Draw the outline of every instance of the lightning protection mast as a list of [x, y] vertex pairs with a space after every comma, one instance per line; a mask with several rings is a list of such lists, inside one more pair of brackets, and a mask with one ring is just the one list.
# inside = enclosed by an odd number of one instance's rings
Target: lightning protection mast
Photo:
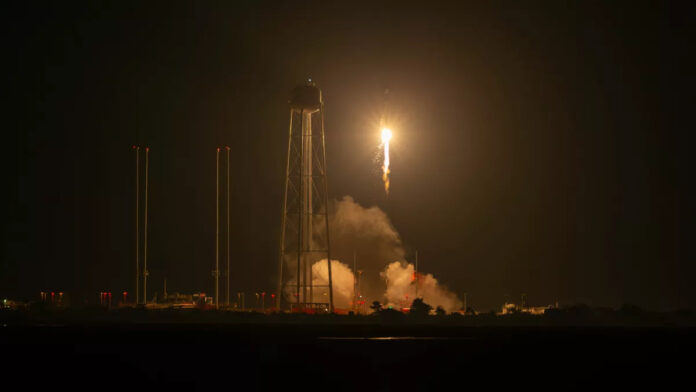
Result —
[[135, 305], [138, 305], [140, 296], [139, 292], [140, 284], [140, 265], [139, 261], [140, 253], [140, 219], [139, 221], [140, 211], [139, 205], [140, 197], [140, 146], [134, 145], [132, 148], [135, 153], [135, 159], [136, 163], [135, 167], [136, 171], [136, 189], [135, 212], [135, 262], [136, 266], [135, 281]]
[[[281, 231], [277, 308], [301, 312], [334, 311], [329, 230], [325, 140], [324, 133], [324, 108], [321, 91], [310, 79], [306, 84], [297, 87], [291, 91], [287, 159]], [[322, 260], [327, 264], [317, 266], [316, 272], [321, 274], [314, 279], [312, 267], [317, 262]]]

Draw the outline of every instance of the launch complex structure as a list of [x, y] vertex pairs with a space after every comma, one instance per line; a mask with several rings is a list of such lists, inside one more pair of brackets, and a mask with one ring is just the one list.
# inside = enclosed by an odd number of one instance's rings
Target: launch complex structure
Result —
[[[291, 91], [288, 144], [282, 219], [281, 228], [277, 309], [304, 312], [333, 312], [334, 308], [329, 231], [325, 138], [324, 133], [324, 107], [321, 91], [310, 79], [306, 84], [297, 87]], [[314, 263], [326, 260], [326, 271], [323, 265]]]
[[[313, 313], [334, 313], [334, 303], [329, 230], [325, 140], [324, 133], [324, 108], [321, 91], [310, 79], [307, 83], [294, 88], [291, 93], [287, 159], [281, 230], [278, 284], [275, 307], [279, 310]], [[148, 195], [149, 147], [145, 147], [145, 160], [144, 231], [140, 231], [141, 204], [140, 146], [132, 146], [135, 153], [136, 186], [135, 253], [136, 274], [135, 278], [136, 304], [147, 305], [148, 261]], [[215, 268], [212, 272], [215, 289], [215, 309], [219, 306], [220, 292], [219, 288], [220, 268], [219, 262], [220, 212], [220, 148], [216, 149], [216, 215]], [[229, 306], [229, 267], [229, 186], [230, 148], [225, 146], [227, 154], [227, 228], [225, 232], [227, 239], [227, 282], [226, 305]], [[140, 261], [141, 251], [140, 238], [145, 237], [142, 252], [144, 261], [142, 267]]]

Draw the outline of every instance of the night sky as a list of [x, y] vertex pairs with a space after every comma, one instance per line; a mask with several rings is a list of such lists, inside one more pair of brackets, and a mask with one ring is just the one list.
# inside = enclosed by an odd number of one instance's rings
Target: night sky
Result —
[[[0, 296], [36, 299], [40, 290], [66, 291], [75, 300], [97, 300], [99, 291], [134, 291], [134, 144], [150, 147], [150, 294], [160, 290], [166, 275], [169, 292], [213, 291], [215, 212], [215, 147], [229, 145], [232, 153], [232, 292], [274, 291], [277, 268], [290, 90], [310, 76], [324, 92], [330, 199], [351, 195], [361, 205], [383, 208], [402, 237], [408, 256], [417, 248], [422, 267], [458, 294], [469, 292], [469, 305], [486, 311], [526, 293], [532, 305], [585, 303], [597, 307], [630, 303], [656, 310], [696, 306], [692, 173], [687, 138], [692, 129], [693, 73], [684, 63], [693, 47], [686, 28], [694, 13], [675, 2], [478, 2], [437, 5], [433, 2], [298, 2], [258, 4], [254, 2], [19, 2], [3, 9], [4, 95], [3, 202]], [[374, 125], [388, 88], [390, 107], [400, 118], [393, 129], [391, 195], [385, 197], [378, 160], [379, 130]]]

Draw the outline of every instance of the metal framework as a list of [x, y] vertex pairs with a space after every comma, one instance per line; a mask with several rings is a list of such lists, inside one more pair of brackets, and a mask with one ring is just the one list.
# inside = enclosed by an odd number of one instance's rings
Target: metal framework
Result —
[[[324, 308], [330, 312], [334, 310], [333, 299], [330, 244], [328, 225], [328, 200], [324, 127], [324, 112], [320, 89], [310, 82], [293, 90], [290, 105], [290, 113], [285, 188], [281, 229], [277, 308], [311, 312]], [[312, 267], [317, 261], [327, 260], [328, 281], [320, 281], [313, 276]]]

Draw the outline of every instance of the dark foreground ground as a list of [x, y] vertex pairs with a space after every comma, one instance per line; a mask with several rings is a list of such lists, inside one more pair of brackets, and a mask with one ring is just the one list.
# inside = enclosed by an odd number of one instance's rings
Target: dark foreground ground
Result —
[[326, 323], [317, 324], [267, 323], [226, 324], [194, 323], [158, 324], [96, 322], [81, 324], [1, 324], [0, 335], [2, 385], [31, 390], [41, 386], [47, 390], [144, 390], [265, 390], [276, 386], [286, 390], [463, 390], [468, 388], [565, 389], [580, 387], [600, 390], [607, 387], [665, 389], [691, 389], [696, 362], [696, 329], [686, 327], [654, 327], [482, 326], [364, 323], [347, 325]]

